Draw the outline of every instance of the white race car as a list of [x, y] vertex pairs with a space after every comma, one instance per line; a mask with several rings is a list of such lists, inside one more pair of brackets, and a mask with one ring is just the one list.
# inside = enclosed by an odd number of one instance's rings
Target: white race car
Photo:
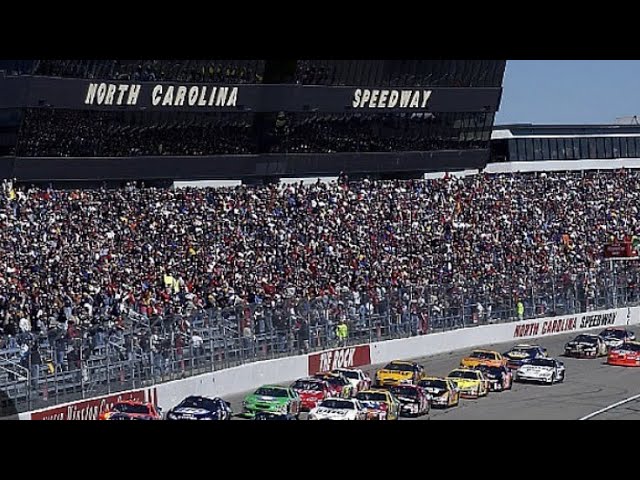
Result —
[[609, 327], [600, 332], [599, 335], [604, 341], [609, 350], [620, 347], [624, 342], [629, 341], [634, 341], [636, 337], [634, 333], [630, 331], [623, 328]]
[[349, 398], [334, 398], [336, 397], [323, 400], [314, 408], [309, 412], [309, 420], [366, 420], [366, 413], [362, 405], [357, 399]]
[[360, 391], [368, 390], [371, 386], [371, 379], [363, 370], [359, 369], [338, 368], [331, 371], [334, 373], [340, 373], [345, 376], [352, 386], [353, 397]]
[[516, 382], [538, 382], [545, 383], [550, 385], [557, 382], [561, 382], [565, 380], [565, 367], [563, 363], [553, 358], [536, 358], [531, 360], [517, 369], [515, 375]]

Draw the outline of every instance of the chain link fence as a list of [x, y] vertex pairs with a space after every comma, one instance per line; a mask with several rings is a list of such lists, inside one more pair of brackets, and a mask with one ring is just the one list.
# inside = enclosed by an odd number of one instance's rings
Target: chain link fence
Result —
[[[52, 406], [62, 403], [142, 387], [256, 361], [305, 353], [340, 346], [400, 338], [494, 323], [578, 313], [640, 304], [640, 270], [635, 262], [613, 265], [597, 274], [514, 275], [509, 282], [487, 282], [483, 279], [467, 280], [463, 283], [383, 288], [374, 289], [368, 292], [345, 292], [313, 298], [284, 298], [269, 304], [238, 304], [230, 308], [188, 311], [184, 314], [148, 318], [132, 309], [126, 314], [124, 324], [108, 327], [79, 328], [73, 336], [54, 330], [38, 334], [25, 332], [0, 344], [0, 387], [14, 402], [19, 412]], [[342, 323], [347, 327], [345, 336], [337, 327]]]

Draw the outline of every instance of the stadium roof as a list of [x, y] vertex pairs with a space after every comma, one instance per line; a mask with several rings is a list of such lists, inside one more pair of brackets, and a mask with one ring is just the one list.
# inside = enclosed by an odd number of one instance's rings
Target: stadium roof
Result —
[[495, 125], [493, 129], [491, 139], [501, 139], [535, 137], [587, 137], [592, 136], [596, 137], [607, 136], [636, 136], [640, 135], [640, 125], [634, 124], [597, 124], [567, 125], [553, 124], [549, 125], [541, 124], [524, 124]]

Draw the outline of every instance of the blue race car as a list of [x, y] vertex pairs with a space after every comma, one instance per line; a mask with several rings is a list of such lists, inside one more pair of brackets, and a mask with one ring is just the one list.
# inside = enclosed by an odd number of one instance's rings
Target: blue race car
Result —
[[502, 355], [507, 359], [507, 368], [514, 370], [536, 358], [543, 358], [547, 357], [547, 353], [546, 349], [538, 345], [520, 344], [515, 346]]
[[233, 412], [229, 403], [218, 397], [212, 398], [197, 396], [189, 396], [179, 404], [168, 412], [166, 416], [166, 420], [232, 420]]

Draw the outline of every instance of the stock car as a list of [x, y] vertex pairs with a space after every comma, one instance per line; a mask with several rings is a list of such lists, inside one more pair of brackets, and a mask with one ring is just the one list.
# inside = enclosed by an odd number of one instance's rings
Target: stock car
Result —
[[364, 407], [357, 399], [351, 398], [328, 398], [320, 402], [317, 407], [311, 410], [309, 414], [309, 420], [367, 420], [367, 413]]
[[300, 398], [302, 411], [308, 411], [316, 407], [319, 402], [331, 396], [333, 390], [327, 381], [313, 377], [308, 377], [304, 378], [300, 378], [290, 385], [291, 388], [297, 392]]
[[565, 367], [562, 362], [554, 358], [549, 357], [545, 358], [536, 358], [518, 368], [515, 374], [515, 381], [520, 382], [539, 382], [551, 385], [557, 382], [564, 382], [566, 375]]
[[628, 341], [623, 343], [620, 347], [614, 348], [608, 353], [607, 363], [610, 365], [632, 367], [640, 367], [640, 343], [635, 341]]
[[594, 334], [579, 334], [572, 340], [566, 344], [565, 343], [564, 355], [568, 357], [583, 358], [594, 358], [607, 355], [608, 349], [602, 337]]
[[625, 342], [630, 341], [635, 341], [636, 337], [634, 333], [629, 330], [623, 328], [617, 327], [608, 327], [598, 334], [604, 341], [608, 348], [611, 349], [619, 347]]
[[424, 389], [431, 398], [431, 407], [442, 407], [446, 408], [459, 405], [460, 399], [460, 391], [454, 382], [449, 379], [440, 377], [427, 377], [419, 381], [418, 385]]
[[333, 370], [332, 369], [332, 373], [338, 373], [344, 375], [347, 379], [352, 384], [353, 390], [353, 394], [354, 396], [357, 392], [371, 388], [371, 378], [363, 370], [359, 369], [338, 368]]
[[495, 366], [497, 367], [506, 365], [507, 360], [499, 353], [495, 351], [476, 349], [468, 356], [463, 358], [460, 363], [460, 368], [472, 368], [479, 365]]
[[399, 385], [388, 387], [400, 404], [400, 416], [404, 416], [408, 417], [412, 416], [416, 417], [429, 414], [431, 406], [431, 402], [430, 397], [422, 387], [414, 385]]
[[463, 368], [458, 368], [450, 372], [447, 378], [456, 384], [462, 398], [477, 398], [488, 395], [489, 390], [489, 383], [481, 371]]
[[160, 412], [160, 408], [155, 406], [151, 403], [131, 400], [124, 400], [116, 403], [109, 409], [101, 413], [98, 418], [100, 420], [162, 420], [162, 416]]
[[511, 370], [504, 366], [497, 367], [497, 366], [478, 365], [474, 369], [481, 371], [489, 383], [489, 391], [503, 391], [512, 389], [513, 377]]
[[169, 420], [231, 420], [233, 413], [229, 402], [227, 402], [218, 397], [212, 398], [197, 396], [189, 396], [172, 409], [167, 412], [166, 419]]
[[243, 415], [246, 417], [253, 417], [257, 412], [264, 411], [271, 413], [290, 414], [298, 418], [301, 408], [301, 401], [297, 392], [291, 388], [274, 385], [265, 385], [260, 387], [253, 393], [244, 398], [243, 405]]
[[384, 368], [377, 371], [375, 375], [375, 386], [380, 387], [402, 384], [416, 384], [425, 376], [424, 367], [414, 362], [395, 360], [387, 364]]
[[398, 420], [401, 407], [399, 402], [392, 393], [386, 390], [373, 389], [362, 391], [357, 393], [356, 398], [362, 405], [366, 413], [367, 419], [376, 420]]
[[504, 353], [503, 355], [507, 360], [506, 366], [510, 369], [515, 370], [525, 363], [535, 358], [542, 358], [547, 356], [547, 350], [539, 345], [519, 344], [510, 349], [509, 351]]
[[354, 396], [353, 388], [351, 383], [342, 373], [321, 372], [314, 375], [315, 378], [325, 381], [329, 386], [330, 390], [329, 397], [338, 397], [349, 398]]

